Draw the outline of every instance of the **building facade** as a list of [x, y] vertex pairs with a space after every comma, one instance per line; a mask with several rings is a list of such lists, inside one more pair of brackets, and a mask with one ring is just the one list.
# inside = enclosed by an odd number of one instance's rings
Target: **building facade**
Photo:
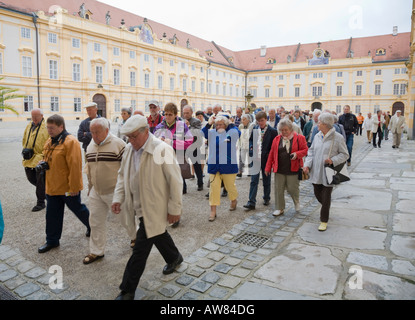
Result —
[[83, 106], [92, 101], [97, 102], [100, 114], [110, 119], [119, 118], [121, 108], [128, 107], [148, 112], [148, 101], [155, 99], [162, 105], [172, 101], [179, 106], [188, 104], [201, 111], [218, 103], [234, 114], [237, 107], [245, 107], [247, 92], [253, 94], [252, 102], [266, 109], [282, 106], [289, 110], [298, 108], [302, 110], [327, 109], [340, 112], [345, 104], [350, 105], [353, 112], [372, 113], [379, 109], [393, 112], [399, 108], [407, 115], [410, 111], [409, 105], [407, 63], [410, 53], [410, 33], [399, 33], [395, 30], [390, 35], [270, 48], [262, 47], [258, 49], [235, 52], [216, 44], [147, 19], [95, 1], [43, 1], [40, 6], [37, 1], [16, 0], [8, 4], [5, 0], [0, 7], [0, 76], [2, 85], [18, 89], [22, 97], [9, 102], [19, 112], [19, 116], [7, 110], [0, 110], [0, 121], [26, 121], [33, 106], [42, 108], [46, 117], [57, 112], [69, 120], [83, 119], [86, 115]]

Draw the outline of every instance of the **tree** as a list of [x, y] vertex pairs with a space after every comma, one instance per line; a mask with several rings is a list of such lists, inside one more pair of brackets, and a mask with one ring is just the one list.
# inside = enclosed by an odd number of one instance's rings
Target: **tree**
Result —
[[[13, 99], [25, 97], [23, 95], [17, 94], [15, 93], [19, 90], [18, 89], [14, 89], [0, 85], [0, 109], [4, 109], [9, 110], [13, 112], [18, 115], [19, 114], [17, 110], [9, 104], [6, 102]], [[4, 79], [3, 76], [1, 79], [0, 77], [0, 81]]]

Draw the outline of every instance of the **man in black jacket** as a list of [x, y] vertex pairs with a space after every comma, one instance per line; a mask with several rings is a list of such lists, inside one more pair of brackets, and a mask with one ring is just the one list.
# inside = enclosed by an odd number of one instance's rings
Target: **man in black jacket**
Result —
[[90, 132], [90, 123], [93, 119], [101, 117], [98, 114], [98, 108], [96, 102], [92, 102], [85, 106], [88, 116], [88, 118], [87, 118], [81, 122], [78, 130], [77, 135], [79, 141], [82, 142], [82, 146], [86, 154], [86, 150], [88, 146], [92, 139], [92, 136]]
[[356, 116], [350, 112], [350, 107], [349, 105], [345, 105], [343, 111], [344, 109], [344, 113], [339, 117], [339, 123], [342, 124], [345, 130], [346, 136], [346, 143], [348, 150], [349, 154], [349, 158], [347, 161], [347, 165], [349, 166], [351, 165], [352, 147], [353, 149], [354, 135], [358, 129], [358, 122]]
[[256, 120], [258, 124], [254, 126], [253, 130], [250, 136], [249, 145], [249, 161], [253, 161], [249, 165], [249, 172], [251, 175], [251, 180], [249, 194], [249, 199], [247, 204], [243, 206], [245, 208], [249, 210], [255, 210], [257, 192], [258, 188], [260, 171], [262, 172], [262, 176], [264, 192], [264, 205], [269, 205], [270, 201], [271, 181], [271, 175], [265, 175], [264, 171], [273, 140], [278, 135], [278, 131], [267, 124], [267, 113], [261, 111], [256, 114]]

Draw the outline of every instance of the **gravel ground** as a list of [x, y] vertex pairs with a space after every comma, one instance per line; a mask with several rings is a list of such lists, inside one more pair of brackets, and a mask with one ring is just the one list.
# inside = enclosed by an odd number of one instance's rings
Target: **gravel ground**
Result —
[[[118, 287], [121, 281], [125, 266], [131, 254], [128, 238], [125, 231], [109, 213], [107, 248], [104, 259], [89, 265], [83, 265], [82, 258], [89, 253], [89, 240], [85, 236], [85, 228], [72, 212], [66, 209], [62, 236], [59, 247], [44, 254], [39, 254], [36, 249], [45, 242], [45, 210], [38, 212], [31, 212], [31, 208], [36, 204], [35, 188], [27, 181], [21, 162], [21, 141], [25, 124], [0, 123], [0, 162], [2, 168], [0, 178], [0, 194], [5, 222], [5, 233], [2, 243], [20, 251], [25, 258], [47, 270], [53, 265], [62, 266], [64, 283], [84, 296], [92, 299], [113, 300], [119, 292]], [[183, 196], [183, 212], [181, 222], [178, 228], [168, 229], [182, 255], [186, 257], [213, 239], [221, 235], [251, 215], [254, 211], [246, 212], [242, 206], [247, 202], [250, 178], [245, 175], [241, 178], [237, 178], [236, 184], [239, 193], [237, 210], [232, 212], [228, 211], [230, 203], [229, 198], [222, 198], [222, 203], [217, 212], [217, 219], [213, 222], [208, 222], [210, 207], [205, 195], [208, 191], [206, 184], [208, 179], [206, 174], [204, 191], [197, 191], [196, 180], [187, 180], [188, 193]], [[155, 247], [151, 253], [140, 284], [150, 286], [153, 281], [158, 281], [163, 267], [165, 263]], [[263, 190], [261, 182], [258, 191], [256, 212], [260, 211], [271, 210], [273, 205], [266, 207], [262, 205]], [[80, 121], [67, 122], [67, 130], [75, 136]], [[88, 206], [87, 190], [83, 190], [81, 196], [84, 203]], [[87, 188], [87, 179], [84, 175], [84, 187]], [[115, 123], [111, 128], [115, 132]]]

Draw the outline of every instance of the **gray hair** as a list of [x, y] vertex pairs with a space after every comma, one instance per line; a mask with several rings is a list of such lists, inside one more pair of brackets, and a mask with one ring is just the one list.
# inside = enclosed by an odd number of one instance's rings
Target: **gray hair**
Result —
[[322, 112], [318, 118], [318, 119], [321, 123], [327, 125], [328, 128], [333, 128], [334, 124], [334, 117], [331, 113], [323, 112], [323, 114]]
[[292, 132], [293, 128], [293, 124], [291, 120], [287, 117], [286, 117], [284, 118], [283, 118], [278, 122], [277, 129], [279, 132], [282, 128], [283, 127], [288, 127]]
[[44, 114], [42, 109], [40, 108], [33, 108], [31, 111], [31, 112], [36, 111], [38, 111], [43, 117]]
[[249, 122], [251, 122], [251, 118], [249, 114], [243, 114], [241, 117], [241, 121], [244, 119], [248, 119]]
[[100, 117], [101, 118], [97, 118], [93, 119], [90, 123], [90, 126], [95, 125], [95, 124], [100, 126], [104, 129], [110, 129], [110, 124], [108, 120], [106, 118]]
[[130, 116], [131, 114], [131, 108], [123, 108], [122, 107], [121, 112], [127, 112]]
[[221, 115], [220, 115], [216, 117], [214, 123], [215, 121], [215, 124], [221, 121], [223, 121], [226, 127], [228, 126], [230, 121], [228, 117]]

